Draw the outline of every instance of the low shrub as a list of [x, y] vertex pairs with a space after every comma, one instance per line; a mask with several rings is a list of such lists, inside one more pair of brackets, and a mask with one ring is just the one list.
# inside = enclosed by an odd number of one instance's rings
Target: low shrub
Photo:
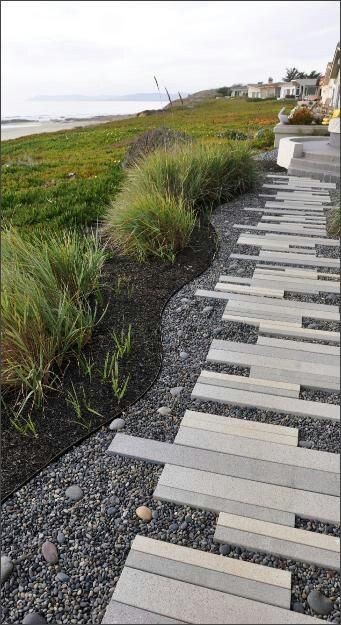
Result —
[[140, 159], [147, 156], [156, 150], [162, 149], [166, 150], [175, 145], [179, 145], [193, 141], [191, 137], [185, 133], [177, 131], [164, 127], [160, 127], [148, 130], [137, 137], [130, 146], [122, 162], [122, 168], [130, 167], [138, 163]]
[[225, 138], [231, 140], [246, 140], [249, 138], [247, 134], [246, 133], [239, 130], [231, 129], [227, 129], [227, 130], [220, 132], [218, 135], [219, 138]]
[[[103, 229], [111, 243], [123, 254], [131, 254], [142, 260], [154, 255], [171, 258], [188, 243], [190, 233], [194, 224], [194, 215], [203, 215], [219, 204], [253, 188], [258, 178], [257, 166], [248, 147], [244, 145], [230, 146], [214, 144], [195, 144], [176, 148], [169, 151], [157, 151], [128, 171], [124, 187], [108, 210]], [[155, 237], [150, 236], [154, 229]], [[188, 214], [188, 220], [184, 217]]]
[[37, 234], [26, 239], [12, 228], [2, 234], [2, 276], [1, 295], [2, 323], [1, 331], [2, 347], [2, 365], [1, 380], [4, 391], [18, 391], [17, 402], [21, 401], [21, 409], [29, 400], [36, 405], [41, 405], [46, 387], [53, 386], [56, 379], [54, 365], [60, 366], [66, 356], [80, 349], [89, 339], [95, 322], [96, 312], [91, 309], [88, 299], [90, 294], [98, 289], [101, 271], [106, 256], [95, 235], [87, 238], [72, 232], [60, 235], [48, 233], [43, 241]]
[[255, 135], [251, 143], [252, 147], [258, 149], [274, 147], [274, 141], [275, 137], [272, 128], [263, 128], [255, 133]]

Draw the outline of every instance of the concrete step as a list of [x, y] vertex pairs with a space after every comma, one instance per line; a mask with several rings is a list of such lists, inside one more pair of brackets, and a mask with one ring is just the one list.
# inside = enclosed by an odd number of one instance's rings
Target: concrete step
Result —
[[317, 162], [330, 163], [340, 165], [340, 155], [339, 151], [335, 149], [333, 152], [328, 154], [314, 151], [305, 150], [303, 154], [304, 154], [303, 158], [313, 162]]
[[308, 167], [307, 162], [304, 165], [302, 159], [302, 164], [300, 165], [289, 166], [289, 172], [298, 176], [308, 174], [314, 176], [318, 179], [322, 177], [329, 182], [335, 182], [340, 183], [340, 175], [339, 171], [335, 172], [330, 171], [326, 168], [322, 168], [314, 170], [314, 169]]

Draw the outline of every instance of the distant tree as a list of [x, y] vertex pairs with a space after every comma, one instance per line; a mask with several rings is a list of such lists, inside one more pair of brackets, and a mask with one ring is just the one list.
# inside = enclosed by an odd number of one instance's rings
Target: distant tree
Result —
[[286, 82], [290, 82], [295, 79], [299, 77], [300, 73], [298, 69], [294, 67], [290, 68], [286, 68], [286, 74], [284, 78], [283, 76], [283, 81]]
[[319, 79], [321, 77], [321, 73], [317, 71], [314, 70], [312, 71], [308, 74], [305, 76], [308, 78], [314, 78]]

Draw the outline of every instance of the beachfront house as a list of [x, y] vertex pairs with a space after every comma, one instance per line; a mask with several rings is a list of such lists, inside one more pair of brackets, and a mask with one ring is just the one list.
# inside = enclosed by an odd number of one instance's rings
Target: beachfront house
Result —
[[284, 83], [280, 82], [274, 82], [272, 78], [269, 78], [267, 83], [259, 82], [255, 84], [248, 84], [248, 98], [257, 98], [261, 99], [272, 98], [279, 98], [280, 94], [281, 88]]
[[294, 98], [298, 100], [307, 100], [317, 99], [319, 96], [319, 79], [315, 78], [307, 78], [303, 79], [296, 79], [289, 82], [283, 83], [280, 90], [280, 99], [290, 98]]
[[324, 105], [329, 106], [334, 109], [340, 108], [340, 43], [338, 43], [335, 50], [334, 56], [332, 61], [328, 63], [321, 87], [321, 100]]

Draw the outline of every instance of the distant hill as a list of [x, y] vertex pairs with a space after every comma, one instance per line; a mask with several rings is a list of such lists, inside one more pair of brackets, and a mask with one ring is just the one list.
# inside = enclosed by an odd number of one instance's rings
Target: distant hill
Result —
[[[168, 101], [168, 98], [166, 94], [152, 93], [133, 93], [135, 94], [121, 95], [98, 95], [94, 96], [69, 94], [55, 95], [38, 95], [31, 98], [31, 101], [152, 101], [150, 102], [159, 101]], [[172, 99], [178, 96], [174, 94], [171, 94]]]

